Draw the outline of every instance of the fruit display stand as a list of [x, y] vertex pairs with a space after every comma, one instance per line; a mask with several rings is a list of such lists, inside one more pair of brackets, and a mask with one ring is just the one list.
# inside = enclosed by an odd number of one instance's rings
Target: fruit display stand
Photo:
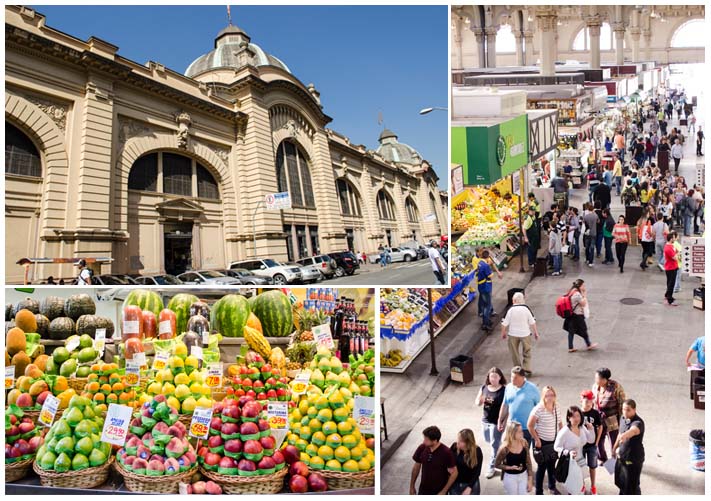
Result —
[[[392, 290], [382, 289], [381, 294], [381, 327], [380, 331], [381, 345], [381, 372], [404, 373], [412, 362], [429, 345], [429, 317], [425, 290], [411, 289], [400, 289]], [[439, 335], [445, 328], [466, 306], [475, 296], [470, 289], [470, 285], [474, 279], [474, 273], [452, 277], [453, 285], [451, 289], [433, 289], [433, 304], [434, 336]]]

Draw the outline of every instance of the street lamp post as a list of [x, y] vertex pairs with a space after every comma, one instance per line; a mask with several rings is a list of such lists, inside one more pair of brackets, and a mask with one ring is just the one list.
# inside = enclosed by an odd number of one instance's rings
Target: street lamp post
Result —
[[421, 115], [425, 115], [435, 110], [446, 111], [448, 111], [448, 108], [442, 107], [426, 107], [428, 108], [424, 108], [418, 112]]

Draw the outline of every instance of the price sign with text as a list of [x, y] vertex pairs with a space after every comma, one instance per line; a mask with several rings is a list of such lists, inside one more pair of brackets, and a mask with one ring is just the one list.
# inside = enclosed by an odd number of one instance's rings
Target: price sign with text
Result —
[[208, 365], [208, 373], [205, 380], [208, 387], [213, 388], [222, 386], [223, 369], [223, 365], [220, 361], [220, 363], [212, 363]]
[[155, 356], [153, 361], [152, 370], [156, 371], [165, 369], [170, 356], [168, 352], [164, 351], [160, 351], [162, 352], [157, 352]]
[[309, 385], [311, 373], [306, 371], [301, 371], [292, 382], [292, 393], [296, 395], [300, 395], [305, 393]]
[[78, 335], [74, 335], [68, 340], [66, 345], [65, 347], [67, 351], [72, 352], [76, 350], [79, 347], [80, 343], [80, 339]]
[[172, 335], [173, 331], [172, 330], [172, 324], [170, 320], [164, 320], [159, 323], [158, 333], [160, 337], [161, 336], [165, 334], [173, 336]]
[[14, 385], [15, 366], [9, 366], [5, 368], [5, 389], [12, 389]]
[[146, 356], [144, 352], [137, 352], [139, 353], [134, 353], [132, 360], [132, 362], [140, 367], [143, 367], [147, 365], [146, 358]]
[[375, 434], [375, 400], [373, 397], [355, 396], [353, 416], [361, 433], [368, 434]]
[[324, 346], [329, 349], [334, 349], [334, 344], [331, 331], [329, 324], [325, 324], [314, 327], [312, 330], [313, 335], [318, 346]]
[[126, 363], [125, 377], [126, 375], [126, 386], [138, 386], [140, 377], [140, 366], [134, 362], [128, 361]]
[[283, 430], [289, 428], [288, 419], [288, 402], [269, 402], [267, 408], [267, 420], [271, 429]]
[[196, 407], [193, 414], [189, 429], [189, 436], [202, 439], [207, 439], [208, 437], [209, 430], [212, 417], [212, 408]]
[[96, 329], [95, 334], [94, 345], [94, 349], [101, 354], [103, 354], [105, 346], [106, 340], [106, 328], [99, 328], [101, 329]]
[[45, 400], [41, 409], [38, 421], [42, 424], [50, 428], [52, 424], [59, 406], [59, 399], [51, 395], [48, 395]]
[[127, 406], [116, 404], [109, 404], [109, 405], [102, 432], [101, 441], [115, 445], [121, 446], [125, 443], [133, 409]]
[[203, 351], [202, 347], [195, 345], [194, 344], [191, 348], [191, 352], [190, 354], [195, 357], [200, 361], [204, 360], [203, 359]]
[[134, 336], [140, 335], [140, 326], [139, 321], [136, 320], [132, 321], [123, 321], [122, 327], [122, 332], [124, 336], [136, 335]]

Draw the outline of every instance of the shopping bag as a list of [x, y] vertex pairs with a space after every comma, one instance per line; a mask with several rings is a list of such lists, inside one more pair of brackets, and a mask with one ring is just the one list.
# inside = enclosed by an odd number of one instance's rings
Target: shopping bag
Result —
[[577, 461], [571, 458], [569, 465], [567, 478], [564, 484], [566, 490], [573, 495], [583, 494], [582, 490], [584, 485], [583, 478], [583, 473], [581, 468], [578, 464]]
[[590, 314], [589, 306], [587, 305], [583, 307], [584, 314], [584, 318], [587, 319], [589, 318]]

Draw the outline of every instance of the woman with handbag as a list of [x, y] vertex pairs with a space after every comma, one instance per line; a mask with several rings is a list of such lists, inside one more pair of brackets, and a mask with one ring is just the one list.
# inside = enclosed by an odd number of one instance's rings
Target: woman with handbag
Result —
[[603, 367], [596, 370], [595, 383], [592, 387], [592, 392], [595, 397], [594, 404], [596, 409], [601, 413], [603, 421], [603, 430], [602, 435], [598, 444], [599, 461], [604, 464], [608, 458], [605, 448], [605, 440], [608, 435], [610, 439], [610, 447], [614, 444], [618, 436], [620, 416], [622, 415], [622, 405], [626, 397], [624, 390], [621, 384], [616, 381], [611, 379], [611, 370]]
[[495, 459], [499, 449], [502, 435], [503, 427], [499, 429], [498, 422], [507, 382], [503, 373], [498, 367], [492, 367], [487, 374], [485, 382], [480, 389], [475, 401], [478, 406], [483, 406], [483, 411], [482, 424], [484, 439], [492, 448], [492, 452], [486, 477], [488, 479], [492, 478], [495, 474]]
[[472, 429], [463, 429], [458, 434], [456, 443], [452, 444], [451, 449], [456, 461], [458, 473], [455, 482], [450, 489], [448, 494], [453, 495], [480, 495], [480, 486], [479, 479], [481, 472], [483, 460], [483, 454], [481, 448], [476, 444], [476, 440]]
[[554, 443], [557, 433], [562, 427], [562, 416], [557, 401], [557, 395], [553, 387], [547, 386], [541, 391], [542, 401], [532, 409], [527, 425], [534, 443], [533, 456], [538, 466], [535, 477], [536, 495], [543, 495], [543, 484], [544, 476], [548, 473], [548, 486], [551, 494], [560, 494], [556, 487], [555, 476], [554, 472], [557, 455], [554, 449]]
[[501, 470], [504, 489], [507, 495], [524, 495], [530, 493], [533, 489], [533, 473], [531, 459], [528, 442], [524, 439], [523, 430], [521, 424], [514, 421], [509, 422], [504, 433], [503, 441], [496, 458], [495, 467]]
[[[570, 406], [566, 413], [566, 420], [567, 426], [560, 429], [555, 439], [554, 448], [558, 454], [564, 454], [569, 453], [571, 461], [575, 461], [582, 470], [587, 466], [585, 455], [583, 453], [583, 447], [587, 444], [591, 444], [595, 442], [595, 434], [593, 426], [590, 422], [583, 422], [582, 410], [576, 406]], [[583, 482], [581, 493], [585, 494], [585, 487]], [[576, 494], [572, 492], [569, 494]]]

